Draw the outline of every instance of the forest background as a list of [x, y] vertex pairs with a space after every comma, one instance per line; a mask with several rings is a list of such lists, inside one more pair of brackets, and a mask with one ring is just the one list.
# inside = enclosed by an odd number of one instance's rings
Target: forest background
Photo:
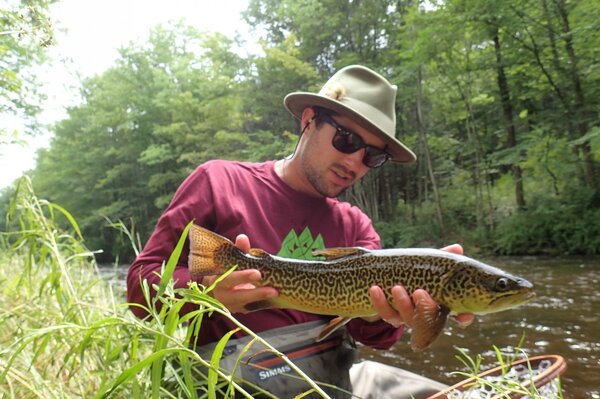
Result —
[[[438, 246], [460, 241], [469, 253], [532, 254], [600, 254], [600, 67], [600, 2], [593, 0], [452, 0], [437, 2], [373, 0], [251, 0], [242, 18], [260, 35], [263, 54], [241, 56], [234, 49], [244, 43], [180, 23], [154, 27], [147, 42], [133, 43], [121, 49], [119, 59], [106, 71], [81, 82], [81, 103], [66, 110], [68, 116], [51, 127], [53, 137], [50, 147], [39, 151], [35, 168], [29, 172], [37, 195], [65, 207], [78, 221], [89, 249], [102, 249], [99, 260], [129, 262], [133, 256], [130, 242], [111, 222], [122, 221], [145, 241], [180, 183], [198, 164], [214, 158], [256, 161], [281, 158], [292, 153], [298, 137], [296, 123], [282, 106], [283, 96], [292, 91], [317, 91], [330, 75], [343, 66], [356, 63], [372, 67], [398, 86], [396, 136], [416, 152], [419, 161], [410, 165], [388, 165], [372, 172], [342, 198], [360, 206], [373, 220], [385, 247]], [[35, 116], [39, 111], [22, 71], [25, 65], [43, 61], [44, 46], [51, 45], [51, 27], [44, 24], [49, 1], [28, 1], [28, 13], [2, 11], [0, 94], [2, 111], [19, 111], [31, 117], [31, 135], [36, 131]], [[0, 210], [4, 215], [17, 183], [0, 194]], [[19, 36], [13, 25], [24, 24], [34, 28]], [[11, 140], [10, 133], [4, 131], [0, 139]]]

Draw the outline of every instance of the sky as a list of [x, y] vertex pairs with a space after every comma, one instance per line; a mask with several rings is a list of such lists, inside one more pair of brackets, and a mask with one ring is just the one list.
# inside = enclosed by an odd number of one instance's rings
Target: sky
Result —
[[[251, 33], [239, 14], [246, 9], [249, 0], [66, 0], [61, 0], [51, 6], [50, 18], [55, 32], [56, 44], [47, 50], [51, 60], [35, 70], [43, 92], [48, 96], [39, 119], [43, 124], [51, 124], [66, 117], [65, 107], [79, 104], [78, 92], [80, 80], [103, 72], [112, 65], [119, 55], [117, 49], [132, 42], [143, 43], [152, 27], [162, 23], [182, 20], [201, 30], [220, 32], [232, 38], [237, 32], [249, 38]], [[0, 145], [0, 188], [5, 187], [35, 165], [35, 153], [38, 148], [48, 146], [51, 134], [47, 133], [26, 141], [27, 145]], [[21, 130], [20, 120], [3, 116], [3, 128]]]

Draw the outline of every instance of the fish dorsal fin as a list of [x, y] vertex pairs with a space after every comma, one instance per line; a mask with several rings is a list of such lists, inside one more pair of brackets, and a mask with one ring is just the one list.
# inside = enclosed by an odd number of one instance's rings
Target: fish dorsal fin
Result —
[[317, 336], [316, 342], [319, 342], [325, 339], [348, 323], [352, 318], [339, 316], [331, 320], [327, 326], [320, 332], [318, 338]]
[[334, 248], [328, 248], [321, 250], [315, 250], [311, 252], [315, 256], [322, 256], [326, 258], [326, 260], [333, 260], [353, 256], [364, 254], [368, 252], [366, 249], [358, 247], [338, 247]]
[[439, 305], [435, 302], [422, 300], [415, 304], [415, 312], [413, 320], [411, 339], [411, 348], [415, 351], [420, 351], [426, 349], [435, 341], [442, 331], [446, 323], [450, 311], [447, 307]]
[[249, 255], [260, 258], [264, 258], [269, 256], [269, 254], [265, 251], [261, 249], [257, 248], [251, 248], [248, 253]]

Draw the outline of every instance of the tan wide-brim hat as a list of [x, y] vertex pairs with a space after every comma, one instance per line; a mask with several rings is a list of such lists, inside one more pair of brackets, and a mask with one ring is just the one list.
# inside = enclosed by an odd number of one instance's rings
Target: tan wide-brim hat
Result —
[[365, 128], [381, 137], [387, 143], [386, 150], [392, 157], [392, 161], [400, 163], [410, 163], [416, 160], [415, 154], [395, 137], [396, 130], [395, 101], [397, 87], [391, 84], [383, 77], [377, 73], [365, 67], [357, 65], [352, 65], [341, 69], [331, 77], [318, 93], [304, 92], [294, 92], [287, 95], [284, 100], [284, 106], [299, 120], [305, 108], [317, 106], [331, 110], [335, 113], [349, 117]]

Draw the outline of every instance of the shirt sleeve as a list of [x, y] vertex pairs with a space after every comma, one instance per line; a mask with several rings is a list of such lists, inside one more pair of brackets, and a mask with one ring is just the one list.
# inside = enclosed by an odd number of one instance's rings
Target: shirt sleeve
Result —
[[404, 330], [404, 325], [397, 328], [382, 320], [371, 322], [361, 319], [352, 319], [347, 325], [348, 331], [353, 338], [365, 345], [375, 349], [388, 349], [394, 345], [400, 338]]
[[[149, 298], [153, 298], [155, 293], [151, 286], [160, 282], [160, 274], [163, 263], [166, 263], [180, 238], [187, 224], [193, 220], [208, 227], [212, 222], [212, 196], [211, 185], [204, 169], [200, 167], [189, 176], [178, 189], [171, 202], [158, 221], [156, 227], [142, 251], [128, 269], [127, 282], [127, 298], [133, 313], [140, 318], [146, 317], [148, 313], [144, 307], [148, 306], [141, 283], [146, 280], [151, 291]], [[187, 259], [189, 251], [189, 245], [187, 239], [173, 274], [176, 288], [185, 288], [192, 279], [187, 269]], [[194, 310], [194, 305], [186, 304], [182, 309], [182, 314]]]

